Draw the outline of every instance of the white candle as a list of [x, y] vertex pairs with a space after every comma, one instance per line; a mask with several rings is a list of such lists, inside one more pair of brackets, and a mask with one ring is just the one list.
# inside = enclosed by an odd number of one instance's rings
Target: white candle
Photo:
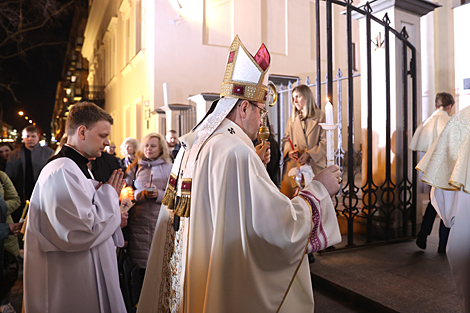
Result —
[[167, 106], [169, 105], [169, 87], [167, 83], [165, 83], [167, 82], [163, 83], [163, 89], [164, 101], [164, 105]]
[[[334, 134], [334, 130], [330, 129], [325, 132], [327, 132], [326, 136], [327, 142], [327, 166], [333, 165], [334, 163], [334, 140], [333, 136]], [[325, 107], [326, 123], [326, 125], [330, 126], [334, 125], [333, 112], [333, 108], [327, 97], [327, 103]]]
[[328, 125], [332, 125], [334, 124], [333, 113], [333, 108], [331, 103], [327, 100], [328, 101], [325, 107], [326, 123]]

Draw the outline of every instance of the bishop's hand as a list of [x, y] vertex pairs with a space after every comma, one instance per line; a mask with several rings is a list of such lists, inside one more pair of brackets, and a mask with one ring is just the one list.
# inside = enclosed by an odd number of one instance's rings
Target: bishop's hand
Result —
[[264, 164], [268, 164], [270, 161], [271, 152], [270, 151], [270, 143], [269, 141], [264, 144], [265, 145], [260, 144], [255, 147], [256, 151], [256, 152]]
[[341, 172], [339, 171], [339, 167], [336, 165], [332, 165], [319, 172], [312, 180], [316, 180], [322, 183], [325, 187], [331, 196], [333, 196], [337, 194], [340, 188], [339, 181], [339, 177], [341, 176]]

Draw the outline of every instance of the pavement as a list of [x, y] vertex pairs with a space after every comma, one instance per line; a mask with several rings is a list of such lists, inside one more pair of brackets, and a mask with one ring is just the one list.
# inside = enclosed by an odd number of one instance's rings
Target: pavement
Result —
[[434, 225], [432, 234], [428, 238], [426, 251], [417, 247], [414, 240], [410, 240], [396, 243], [362, 247], [315, 254], [315, 263], [311, 264], [312, 279], [315, 291], [315, 312], [325, 313], [374, 312], [386, 313], [391, 312], [415, 313], [419, 312], [428, 313], [459, 312], [459, 301], [446, 255], [437, 253], [438, 241], [438, 218]]
[[[438, 220], [436, 220], [432, 233], [428, 238], [426, 251], [417, 247], [414, 240], [410, 240], [396, 243], [361, 247], [349, 249], [339, 249], [322, 253], [315, 253], [315, 263], [310, 264], [314, 289], [315, 303], [315, 313], [387, 313], [391, 312], [416, 313], [448, 313], [459, 312], [458, 299], [446, 255], [437, 253], [438, 239]], [[18, 313], [21, 312], [23, 291], [22, 272], [21, 268], [19, 278], [12, 291], [12, 303]]]

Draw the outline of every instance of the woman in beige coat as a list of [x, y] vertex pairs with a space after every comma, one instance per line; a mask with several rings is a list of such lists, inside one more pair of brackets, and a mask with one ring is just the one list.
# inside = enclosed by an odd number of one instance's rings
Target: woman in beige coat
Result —
[[287, 174], [291, 168], [307, 164], [311, 166], [315, 175], [326, 167], [326, 136], [325, 132], [319, 124], [325, 122], [325, 114], [316, 106], [313, 94], [309, 87], [305, 85], [300, 85], [293, 88], [292, 99], [293, 109], [286, 128], [286, 134], [294, 146], [293, 150], [288, 140], [285, 142], [283, 151], [284, 163], [283, 179], [281, 183], [281, 192], [290, 198], [294, 196], [296, 190], [292, 186]]

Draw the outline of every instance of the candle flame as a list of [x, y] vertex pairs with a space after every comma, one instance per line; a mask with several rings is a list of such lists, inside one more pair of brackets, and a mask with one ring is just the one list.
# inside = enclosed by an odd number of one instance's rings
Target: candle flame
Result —
[[26, 218], [26, 213], [27, 213], [30, 202], [29, 200], [26, 200], [26, 203], [22, 213], [21, 218], [22, 219], [24, 220], [25, 216]]
[[329, 102], [329, 98], [327, 96], [326, 98], [326, 102]]
[[120, 197], [121, 202], [123, 198], [127, 198], [131, 200], [134, 200], [134, 191], [131, 186], [130, 188], [129, 186], [127, 187], [125, 187], [121, 190]]

